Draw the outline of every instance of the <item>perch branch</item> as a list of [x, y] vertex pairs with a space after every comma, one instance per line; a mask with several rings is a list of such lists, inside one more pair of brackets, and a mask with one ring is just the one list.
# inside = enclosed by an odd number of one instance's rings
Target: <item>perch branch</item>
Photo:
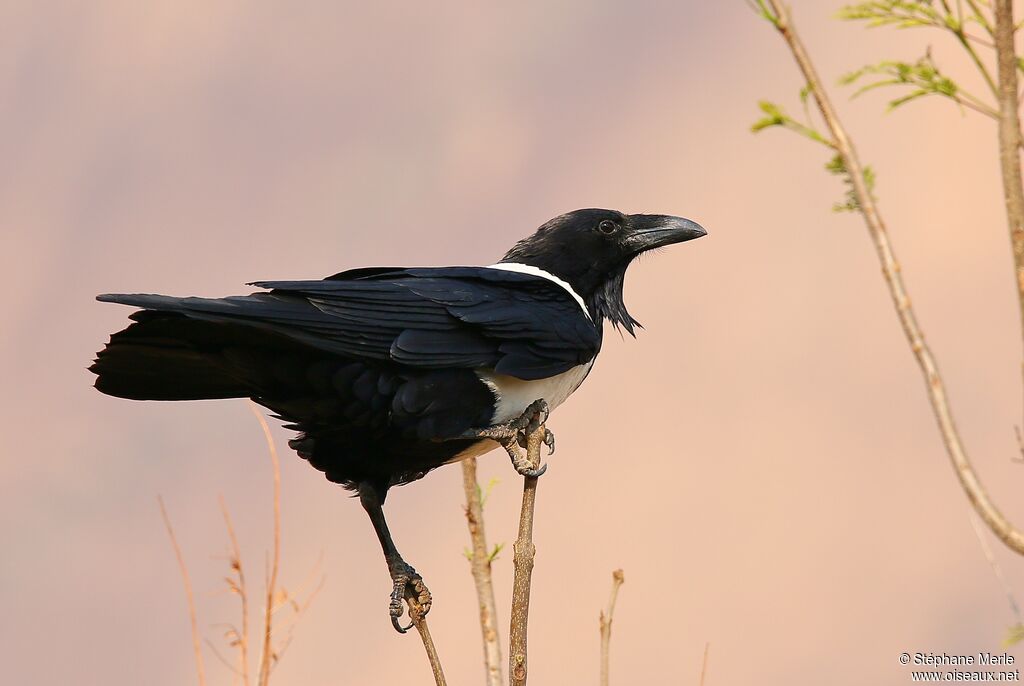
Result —
[[619, 589], [624, 582], [623, 570], [619, 569], [612, 572], [612, 586], [606, 611], [600, 612], [599, 621], [601, 642], [600, 685], [609, 686], [609, 666], [611, 633], [614, 610]]
[[503, 682], [501, 662], [501, 648], [497, 625], [497, 615], [491, 567], [492, 557], [488, 550], [483, 515], [483, 507], [481, 493], [477, 478], [477, 459], [472, 457], [462, 461], [463, 482], [466, 498], [465, 513], [472, 543], [470, 562], [478, 600], [479, 618], [482, 637], [487, 686], [500, 686]]
[[422, 641], [429, 661], [436, 686], [446, 686], [446, 682], [439, 656], [434, 645], [428, 626], [426, 618], [423, 614], [422, 608], [414, 591], [410, 588], [406, 593], [406, 599], [409, 606], [409, 613], [414, 625], [418, 632]]
[[1024, 554], [1024, 535], [998, 509], [981, 483], [967, 455], [955, 425], [942, 377], [918, 323], [885, 225], [865, 180], [864, 171], [851, 140], [843, 127], [803, 44], [796, 33], [780, 0], [765, 0], [773, 12], [765, 14], [785, 40], [803, 75], [835, 142], [874, 245], [891, 298], [908, 343], [921, 369], [930, 402], [947, 452], [960, 483], [975, 511], [1002, 542], [1019, 554]]
[[201, 642], [197, 622], [197, 614], [190, 580], [181, 550], [170, 522], [162, 497], [158, 496], [158, 501], [162, 518], [172, 544], [182, 578], [185, 591], [190, 620], [192, 641], [198, 677], [199, 686], [206, 686], [205, 670], [201, 647]]
[[[537, 483], [537, 478], [524, 475], [524, 487], [517, 540], [514, 545], [514, 571], [510, 634], [509, 669], [511, 686], [525, 686], [527, 679], [527, 633], [532, 574], [536, 549], [532, 539]], [[540, 448], [544, 444], [545, 426], [541, 424], [527, 436], [527, 461], [532, 469], [540, 468]]]

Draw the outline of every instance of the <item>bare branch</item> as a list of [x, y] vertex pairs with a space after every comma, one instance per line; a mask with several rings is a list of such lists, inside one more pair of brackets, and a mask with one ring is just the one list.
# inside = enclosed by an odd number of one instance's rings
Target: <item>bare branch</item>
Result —
[[997, 56], [999, 121], [998, 126], [999, 152], [1007, 219], [1013, 254], [1021, 321], [1024, 326], [1024, 187], [1022, 183], [1020, 154], [1021, 138], [1018, 104], [1018, 82], [1017, 75], [1018, 61], [1015, 50], [1012, 0], [995, 0], [995, 37]]
[[609, 666], [611, 633], [614, 610], [619, 589], [624, 582], [623, 570], [619, 569], [612, 572], [612, 587], [606, 611], [602, 611], [599, 616], [599, 622], [601, 642], [600, 685], [609, 686]]
[[[942, 378], [916, 318], [884, 223], [864, 178], [863, 168], [851, 140], [839, 119], [819, 77], [780, 0], [765, 0], [775, 12], [773, 24], [785, 40], [807, 82], [841, 156], [870, 235], [873, 240], [891, 298], [908, 343], [921, 369], [939, 429], [955, 472], [969, 500], [977, 513], [1001, 541], [1016, 552], [1024, 555], [1024, 534], [1010, 523], [992, 501], [971, 464], [956, 428]], [[1012, 19], [1008, 26], [1004, 16], [1002, 34], [1012, 27]], [[1021, 257], [1024, 258], [1024, 227], [1022, 227]], [[1009, 0], [997, 0], [997, 8], [1009, 4]], [[1021, 286], [1024, 290], [1024, 274], [1019, 272]], [[1001, 58], [1000, 76], [1006, 71], [1002, 64], [1005, 60]], [[1016, 103], [1016, 88], [1010, 91]], [[1000, 102], [1004, 101], [1005, 93], [1001, 93]]]
[[705, 686], [705, 680], [707, 672], [708, 665], [709, 651], [710, 642], [706, 642], [703, 654], [702, 664], [699, 682], [699, 686]]
[[[537, 482], [537, 478], [525, 476], [523, 495], [517, 540], [514, 545], [514, 571], [510, 634], [510, 653], [509, 657], [510, 685], [515, 686], [525, 686], [527, 678], [527, 640], [528, 618], [531, 588], [531, 578], [536, 550], [532, 539]], [[527, 436], [527, 460], [533, 469], [539, 468], [541, 459], [540, 450], [545, 434], [545, 424], [540, 424]]]
[[[286, 631], [285, 636], [280, 645], [276, 650], [277, 662], [279, 662], [290, 645], [294, 637], [294, 631], [297, 624], [313, 601], [319, 594], [322, 589], [325, 582], [325, 576], [321, 575], [320, 579], [317, 585], [300, 605], [292, 600], [292, 605], [294, 612], [294, 616], [288, 625]], [[316, 567], [320, 566], [319, 560]]]
[[483, 506], [481, 492], [477, 479], [477, 460], [473, 456], [462, 461], [463, 482], [466, 498], [465, 513], [472, 543], [472, 548], [470, 558], [472, 574], [477, 594], [480, 626], [483, 642], [485, 672], [487, 686], [500, 686], [503, 682], [501, 662], [501, 650], [500, 639], [497, 628], [497, 614], [491, 567], [492, 556], [488, 551], [483, 515]]
[[205, 670], [197, 621], [197, 616], [191, 584], [182, 553], [174, 532], [162, 497], [158, 495], [158, 501], [162, 518], [172, 544], [182, 578], [185, 591], [190, 621], [193, 647], [196, 663], [199, 686], [206, 686]]
[[230, 663], [226, 657], [220, 653], [220, 652], [213, 643], [213, 642], [208, 639], [204, 639], [204, 641], [212, 653], [218, 660], [223, 665], [231, 672], [235, 675], [241, 677], [243, 676], [239, 669]]
[[262, 636], [263, 635], [259, 672], [257, 682], [259, 686], [266, 686], [269, 680], [274, 654], [272, 643], [272, 616], [280, 558], [280, 464], [275, 444], [269, 426], [255, 403], [249, 402], [250, 409], [259, 422], [267, 444], [272, 463], [273, 477], [273, 550], [266, 588], [266, 603]]
[[427, 654], [436, 686], [446, 686], [446, 682], [439, 656], [434, 645], [428, 626], [427, 621], [415, 592], [410, 587], [406, 592], [406, 598], [409, 608], [409, 614], [420, 636]]

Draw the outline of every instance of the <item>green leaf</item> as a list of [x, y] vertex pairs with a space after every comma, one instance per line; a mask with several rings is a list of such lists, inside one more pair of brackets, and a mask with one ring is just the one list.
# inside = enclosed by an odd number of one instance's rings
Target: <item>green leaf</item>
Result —
[[863, 2], [845, 6], [838, 11], [837, 16], [840, 20], [857, 21], [865, 21], [869, 28], [892, 25], [898, 28], [916, 28], [926, 26], [946, 27], [954, 31], [953, 26], [959, 26], [959, 21], [951, 14], [938, 12], [928, 0], [911, 1], [903, 0], [881, 0], [870, 2]]
[[747, 4], [762, 18], [771, 23], [778, 28], [779, 24], [779, 17], [772, 12], [763, 0], [747, 0]]
[[491, 563], [495, 562], [498, 558], [500, 552], [504, 549], [505, 545], [504, 543], [500, 543], [495, 545], [492, 551], [488, 556], [488, 562]]
[[864, 81], [853, 93], [850, 97], [857, 97], [866, 92], [883, 86], [906, 87], [912, 89], [905, 95], [891, 100], [888, 104], [888, 109], [892, 110], [906, 103], [928, 95], [938, 95], [959, 103], [968, 102], [976, 104], [981, 102], [968, 93], [963, 93], [957, 83], [941, 72], [929, 53], [912, 63], [897, 61], [883, 61], [863, 67], [842, 77], [840, 84], [851, 85]]
[[[825, 169], [831, 174], [843, 177], [843, 181], [847, 188], [842, 202], [834, 203], [832, 208], [833, 212], [858, 212], [862, 209], [854, 189], [852, 180], [841, 155], [837, 153], [825, 165]], [[862, 175], [869, 194], [873, 196], [876, 178], [874, 170], [871, 166], [866, 166], [862, 171]]]
[[751, 131], [755, 133], [774, 126], [781, 126], [785, 125], [786, 117], [780, 108], [775, 104], [768, 101], [759, 101], [758, 108], [767, 115], [754, 123], [751, 127]]
[[1024, 641], [1024, 624], [1018, 623], [1008, 629], [1007, 633], [1003, 640], [1002, 645], [1005, 649], [1023, 641]]

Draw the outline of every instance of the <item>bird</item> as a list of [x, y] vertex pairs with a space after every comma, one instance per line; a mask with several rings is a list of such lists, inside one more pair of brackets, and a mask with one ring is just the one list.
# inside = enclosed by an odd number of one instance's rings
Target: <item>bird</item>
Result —
[[[316, 280], [251, 282], [258, 292], [221, 298], [179, 297], [149, 294], [102, 294], [97, 300], [136, 307], [126, 328], [112, 335], [89, 368], [96, 376], [94, 387], [106, 395], [136, 400], [253, 399], [298, 434], [288, 445], [330, 481], [356, 493], [379, 539], [392, 584], [389, 613], [394, 628], [402, 633], [403, 602], [425, 615], [433, 600], [423, 578], [398, 552], [382, 508], [390, 488], [418, 480], [434, 469], [502, 446], [521, 475], [538, 478], [548, 466], [533, 467], [517, 449], [587, 378], [602, 347], [604, 321], [634, 337], [639, 322], [630, 315], [622, 299], [626, 268], [642, 253], [707, 235], [705, 229], [692, 220], [667, 215], [633, 214], [594, 208], [575, 210], [551, 219], [489, 266], [355, 268]], [[545, 429], [544, 442], [554, 451], [554, 434]]]

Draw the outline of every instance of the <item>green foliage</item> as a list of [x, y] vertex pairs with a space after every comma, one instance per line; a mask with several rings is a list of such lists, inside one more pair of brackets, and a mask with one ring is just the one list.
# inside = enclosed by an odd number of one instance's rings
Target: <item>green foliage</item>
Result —
[[478, 483], [477, 486], [477, 494], [480, 500], [482, 510], [485, 506], [488, 498], [492, 491], [500, 482], [500, 480], [496, 478], [492, 478], [487, 484], [485, 488], [481, 489]]
[[[831, 174], [842, 177], [844, 183], [847, 187], [843, 202], [834, 203], [832, 208], [834, 212], [858, 212], [862, 209], [855, 193], [852, 178], [841, 155], [837, 153], [825, 165], [825, 169]], [[871, 166], [865, 166], [863, 170], [863, 178], [869, 194], [873, 197], [876, 178], [875, 174]]]
[[746, 0], [748, 5], [762, 18], [771, 23], [778, 28], [781, 18], [773, 13], [763, 0]]
[[755, 133], [774, 126], [784, 126], [787, 117], [778, 105], [769, 101], [759, 101], [758, 108], [766, 115], [751, 126], [751, 131]]
[[1010, 627], [1002, 643], [1003, 647], [1007, 648], [1024, 641], [1024, 624], [1019, 624]]
[[[834, 143], [809, 123], [799, 122], [789, 115], [778, 105], [769, 101], [760, 101], [758, 105], [764, 116], [751, 126], [751, 131], [756, 133], [768, 128], [777, 126], [791, 130], [809, 139], [831, 148], [835, 147]], [[806, 99], [806, 95], [801, 94], [802, 99]]]
[[[993, 24], [985, 9], [988, 5], [987, 0], [958, 0], [955, 4], [947, 0], [875, 0], [848, 5], [839, 11], [839, 19], [865, 21], [868, 27], [893, 26], [900, 28], [932, 27], [953, 36], [976, 67], [992, 94], [997, 95], [998, 88], [986, 62], [975, 49], [976, 45], [992, 46]], [[864, 67], [844, 77], [841, 83], [850, 84], [859, 81], [871, 81], [857, 89], [855, 95], [883, 86], [894, 86], [910, 90], [889, 102], [889, 110], [925, 96], [937, 95], [994, 118], [998, 116], [995, 107], [968, 92], [939, 70], [928, 50], [925, 56], [913, 63], [900, 61], [884, 61]], [[969, 31], [973, 24], [980, 28], [983, 36], [988, 33], [988, 40]], [[1024, 61], [1017, 60], [1020, 70], [1024, 73]]]
[[[769, 101], [760, 101], [758, 106], [764, 116], [751, 126], [751, 130], [756, 133], [772, 127], [778, 127], [790, 130], [835, 151], [837, 146], [832, 140], [819, 131], [811, 123], [808, 111], [808, 123], [799, 122], [789, 115], [778, 105]], [[842, 177], [847, 188], [842, 201], [833, 204], [833, 212], [860, 211], [860, 206], [853, 188], [852, 180], [840, 154], [836, 152], [832, 158], [826, 163], [825, 168], [831, 174]], [[864, 180], [869, 193], [873, 193], [875, 182], [875, 174], [871, 166], [866, 166], [863, 171]], [[806, 104], [810, 90], [806, 85], [800, 92], [800, 100]]]
[[991, 22], [983, 13], [979, 1], [968, 1], [965, 9], [963, 2], [958, 0], [955, 13], [948, 2], [935, 3], [930, 0], [878, 0], [847, 5], [836, 14], [839, 19], [866, 22], [867, 27], [893, 26], [899, 28], [935, 27], [945, 29], [962, 37], [968, 25], [973, 23], [981, 27], [987, 32], [991, 32]]
[[[499, 557], [499, 555], [505, 546], [504, 542], [503, 543], [495, 544], [492, 550], [487, 556], [487, 560], [489, 564], [495, 562]], [[463, 555], [468, 561], [472, 562], [473, 558], [473, 552], [468, 548], [463, 548]]]
[[[886, 86], [907, 86], [911, 89], [908, 93], [889, 101], [889, 110], [894, 109], [906, 103], [924, 96], [937, 95], [961, 102], [961, 98], [972, 98], [969, 94], [963, 92], [953, 80], [941, 73], [929, 53], [913, 63], [894, 61], [882, 61], [876, 64], [863, 67], [842, 77], [839, 82], [844, 85], [851, 85], [859, 82], [870, 81], [854, 91], [854, 98], [867, 91]], [[873, 80], [868, 80], [872, 77], [878, 77]]]
[[879, 1], [863, 2], [845, 6], [838, 12], [837, 17], [843, 20], [864, 20], [870, 28], [891, 25], [900, 28], [910, 28], [940, 25], [944, 20], [942, 15], [933, 7], [933, 3], [927, 0], [920, 1], [880, 0]]

